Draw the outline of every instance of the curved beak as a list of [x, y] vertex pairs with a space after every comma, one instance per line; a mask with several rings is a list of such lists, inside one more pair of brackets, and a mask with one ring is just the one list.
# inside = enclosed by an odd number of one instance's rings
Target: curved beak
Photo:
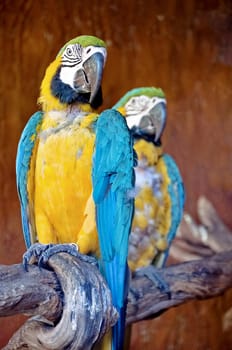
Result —
[[86, 60], [83, 64], [83, 68], [78, 70], [75, 75], [74, 80], [74, 86], [76, 90], [77, 91], [81, 93], [90, 93], [89, 103], [91, 104], [93, 101], [101, 85], [102, 78], [104, 65], [105, 61], [103, 54], [99, 52], [96, 52]]
[[166, 103], [162, 102], [160, 102], [154, 106], [149, 112], [149, 114], [146, 114], [141, 120], [139, 125], [139, 129], [142, 135], [143, 134], [144, 134], [152, 136], [154, 135], [154, 141], [157, 142], [161, 136], [165, 126], [166, 122]]
[[155, 142], [157, 142], [161, 136], [165, 127], [166, 123], [166, 104], [163, 102], [161, 102], [158, 104], [150, 111], [151, 115], [151, 120], [153, 123], [155, 131]]

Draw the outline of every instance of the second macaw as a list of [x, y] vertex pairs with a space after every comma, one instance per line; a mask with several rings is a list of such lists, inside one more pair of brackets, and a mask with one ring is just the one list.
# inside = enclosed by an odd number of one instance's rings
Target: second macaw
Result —
[[137, 153], [138, 161], [138, 165], [135, 169], [136, 182], [135, 185], [135, 211], [129, 243], [129, 265], [132, 271], [142, 267], [147, 266], [152, 263], [157, 267], [162, 267], [167, 259], [169, 247], [176, 233], [176, 231], [182, 217], [185, 198], [185, 193], [182, 178], [178, 168], [173, 158], [167, 154], [163, 154], [161, 142], [161, 136], [166, 123], [166, 101], [164, 93], [161, 89], [152, 87], [143, 87], [134, 89], [125, 94], [114, 107], [124, 115], [135, 140], [134, 147]]
[[[113, 302], [119, 312], [120, 318], [113, 330], [113, 340], [108, 349], [119, 350], [123, 341], [126, 302], [128, 286], [127, 249], [133, 211], [133, 200], [128, 194], [133, 186], [133, 148], [130, 134], [125, 121], [119, 112], [112, 110], [104, 111], [100, 116], [93, 110], [101, 104], [101, 85], [103, 70], [106, 58], [106, 47], [103, 41], [93, 36], [80, 36], [68, 42], [59, 52], [56, 58], [48, 67], [42, 82], [39, 100], [42, 110], [31, 117], [23, 131], [19, 142], [16, 163], [17, 186], [20, 200], [23, 230], [27, 248], [37, 241], [44, 244], [59, 243], [76, 243], [81, 254], [91, 254], [98, 258], [101, 270], [104, 274], [112, 293]], [[96, 216], [93, 202], [92, 193], [96, 204]], [[30, 258], [33, 250], [29, 249], [27, 257]]]

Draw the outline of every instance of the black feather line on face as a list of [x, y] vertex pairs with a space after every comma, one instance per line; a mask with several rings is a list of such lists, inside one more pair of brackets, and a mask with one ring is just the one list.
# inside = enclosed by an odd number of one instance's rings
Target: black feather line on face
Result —
[[60, 78], [60, 74], [61, 66], [57, 71], [51, 82], [51, 90], [53, 95], [59, 99], [61, 103], [65, 103], [70, 104], [76, 102], [89, 103], [90, 93], [82, 94], [78, 93], [67, 84], [63, 83]]
[[[90, 93], [79, 93], [72, 88], [67, 84], [63, 83], [60, 78], [60, 73], [61, 67], [59, 67], [56, 73], [51, 82], [51, 91], [53, 95], [59, 99], [61, 103], [65, 103], [70, 104], [77, 102], [84, 103], [89, 103], [90, 95]], [[102, 104], [102, 92], [101, 87], [100, 87], [94, 99], [91, 104], [91, 107], [96, 109], [97, 108]]]
[[154, 135], [150, 135], [142, 132], [138, 127], [134, 126], [133, 126], [131, 130], [131, 132], [135, 140], [144, 139], [145, 141], [152, 142], [155, 146], [160, 147], [162, 145], [160, 137], [155, 143], [154, 139]]

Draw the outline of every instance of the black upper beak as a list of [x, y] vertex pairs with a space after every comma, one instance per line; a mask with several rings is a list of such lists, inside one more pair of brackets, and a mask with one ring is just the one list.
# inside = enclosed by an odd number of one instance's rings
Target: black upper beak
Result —
[[164, 102], [160, 102], [149, 111], [149, 114], [143, 117], [140, 122], [139, 128], [141, 135], [148, 135], [153, 138], [156, 143], [160, 138], [165, 127], [166, 121], [166, 105]]
[[74, 80], [74, 84], [76, 91], [77, 91], [81, 93], [90, 93], [89, 103], [91, 104], [93, 101], [101, 85], [102, 78], [103, 74], [104, 62], [104, 56], [100, 52], [96, 52], [98, 53], [95, 53], [90, 57], [83, 63], [83, 69], [78, 70], [76, 73]]
[[159, 103], [159, 104], [155, 106], [153, 110], [151, 110], [151, 120], [153, 121], [155, 129], [155, 143], [160, 138], [162, 134], [166, 124], [166, 115], [167, 117], [166, 108], [166, 104], [162, 102]]

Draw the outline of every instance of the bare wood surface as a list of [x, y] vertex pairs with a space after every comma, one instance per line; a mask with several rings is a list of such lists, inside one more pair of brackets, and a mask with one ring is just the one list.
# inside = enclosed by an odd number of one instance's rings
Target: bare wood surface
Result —
[[40, 315], [45, 317], [51, 321], [58, 319], [62, 312], [62, 292], [57, 278], [54, 272], [43, 269], [39, 270], [37, 266], [30, 266], [27, 274], [21, 263], [17, 265], [12, 265], [8, 266], [0, 265], [0, 316], [9, 316], [20, 313], [24, 313], [30, 315]]
[[[213, 297], [222, 293], [227, 289], [232, 287], [232, 251], [216, 254], [204, 259], [186, 262], [160, 269], [156, 269], [153, 267], [144, 268], [140, 272], [135, 274], [131, 284], [127, 314], [127, 323], [133, 323], [148, 318], [152, 318], [171, 307], [175, 306], [194, 299], [205, 299]], [[158, 274], [159, 277], [166, 282], [169, 287], [169, 292], [161, 291], [154, 282], [146, 276], [146, 271], [150, 272], [152, 270]]]
[[[115, 311], [112, 306], [110, 293], [101, 275], [96, 267], [66, 254], [55, 254], [48, 262], [55, 272], [40, 269], [36, 266], [29, 266], [29, 272], [25, 272], [20, 265], [8, 266], [0, 266], [0, 296], [8, 294], [10, 303], [5, 298], [0, 299], [0, 316], [21, 312], [33, 315], [41, 315], [30, 319], [16, 332], [3, 350], [22, 349], [62, 349], [66, 348], [71, 349], [83, 348], [88, 349], [113, 325], [117, 318]], [[160, 269], [152, 267], [142, 269], [134, 274], [131, 282], [130, 291], [128, 299], [127, 324], [154, 317], [168, 309], [192, 299], [206, 299], [220, 294], [232, 286], [232, 251], [216, 254], [209, 258], [179, 264]], [[157, 277], [165, 282], [167, 288], [163, 290], [157, 286]], [[51, 306], [47, 307], [50, 296], [53, 307], [49, 316]], [[63, 310], [62, 315], [60, 307], [63, 302]], [[54, 315], [58, 315], [55, 321]]]
[[211, 202], [203, 196], [200, 196], [197, 202], [197, 212], [200, 223], [198, 225], [195, 221], [188, 213], [185, 213], [177, 233], [177, 236], [172, 245], [170, 251], [170, 255], [177, 261], [187, 261], [201, 258], [213, 255], [213, 254], [225, 251], [232, 250], [232, 233], [229, 229], [223, 222]]
[[[23, 349], [27, 348], [32, 349], [84, 349], [88, 350], [117, 320], [117, 315], [116, 311], [112, 305], [111, 295], [102, 276], [99, 272], [96, 266], [75, 258], [67, 254], [55, 254], [49, 260], [49, 265], [54, 271], [57, 277], [58, 281], [54, 280], [54, 273], [51, 271], [45, 271], [35, 266], [29, 266], [29, 272], [24, 271], [20, 265], [16, 265], [15, 269], [20, 270], [20, 278], [17, 279], [17, 286], [13, 278], [10, 282], [9, 275], [6, 281], [4, 271], [9, 267], [0, 266], [0, 284], [3, 290], [6, 283], [7, 290], [10, 294], [11, 304], [12, 309], [16, 308], [16, 313], [21, 307], [21, 312], [34, 314], [38, 312], [37, 316], [30, 319], [16, 332], [4, 349]], [[61, 309], [58, 306], [57, 311], [58, 317], [53, 322], [45, 317], [49, 311], [50, 307], [40, 299], [39, 305], [35, 305], [34, 299], [38, 302], [41, 279], [39, 275], [46, 273], [47, 280], [43, 287], [48, 290], [48, 296], [52, 285], [60, 299], [60, 303], [63, 307], [62, 314], [60, 313]], [[32, 299], [23, 300], [20, 294], [20, 300], [15, 294], [15, 290], [19, 290], [21, 286], [29, 286], [30, 290], [29, 292], [25, 289], [26, 294], [30, 294]], [[4, 314], [4, 298], [3, 303], [0, 299], [0, 307], [1, 311], [0, 315]], [[31, 303], [35, 306], [35, 310], [31, 311]], [[45, 302], [47, 302], [46, 291], [44, 294]], [[14, 289], [10, 292], [10, 286], [14, 285]], [[7, 314], [9, 314], [8, 308], [8, 303], [6, 303], [7, 309]], [[15, 304], [11, 303], [15, 296]], [[59, 288], [56, 287], [60, 284]]]
[[203, 227], [204, 227], [208, 234], [206, 238], [207, 244], [213, 252], [220, 252], [230, 250], [232, 246], [232, 233], [229, 229], [223, 222], [219, 216], [216, 210], [210, 201], [206, 197], [200, 196], [197, 202], [197, 211], [199, 219]]

